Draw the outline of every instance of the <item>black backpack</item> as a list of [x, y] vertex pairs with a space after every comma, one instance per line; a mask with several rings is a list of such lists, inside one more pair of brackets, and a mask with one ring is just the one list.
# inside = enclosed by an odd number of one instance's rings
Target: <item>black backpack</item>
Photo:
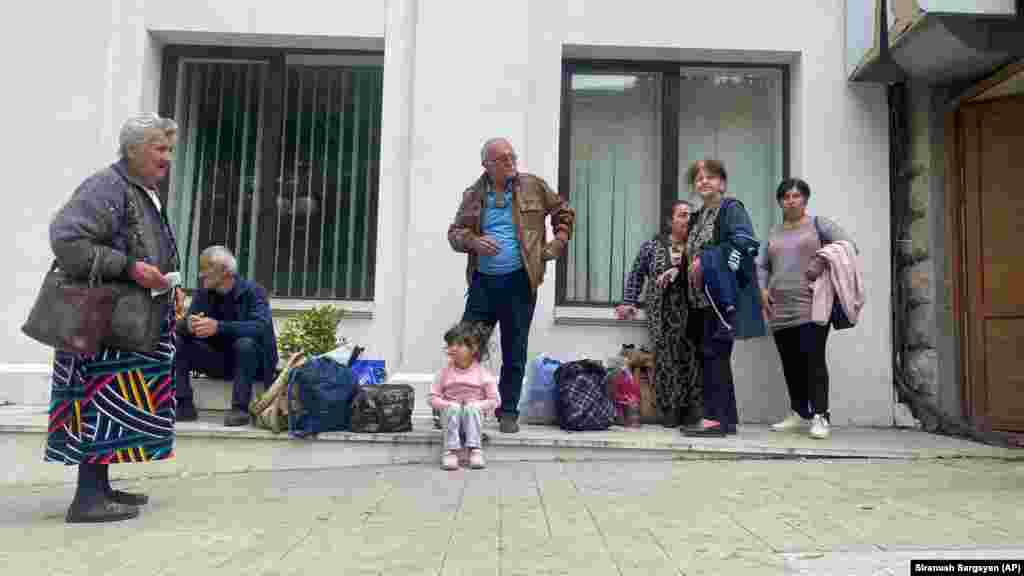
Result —
[[606, 379], [608, 373], [601, 364], [592, 360], [578, 360], [561, 365], [555, 372], [554, 376], [558, 389], [558, 418], [560, 427], [565, 430], [575, 431], [596, 430], [606, 430], [613, 424], [615, 413], [614, 404], [608, 394]]
[[351, 431], [362, 433], [377, 433], [406, 432], [412, 430], [412, 414], [415, 403], [415, 392], [412, 386], [405, 384], [378, 384], [359, 386], [352, 402], [351, 415]]

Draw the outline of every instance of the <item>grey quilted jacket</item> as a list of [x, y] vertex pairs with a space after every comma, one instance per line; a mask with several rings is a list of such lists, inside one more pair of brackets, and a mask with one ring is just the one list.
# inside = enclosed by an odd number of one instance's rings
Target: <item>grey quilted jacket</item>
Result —
[[49, 225], [50, 243], [59, 267], [75, 277], [88, 278], [96, 249], [100, 257], [99, 272], [103, 280], [129, 280], [128, 272], [135, 261], [143, 261], [156, 266], [165, 273], [179, 269], [179, 261], [173, 234], [165, 215], [158, 209], [140, 183], [128, 175], [126, 162], [121, 160], [97, 172], [85, 180], [56, 214]]

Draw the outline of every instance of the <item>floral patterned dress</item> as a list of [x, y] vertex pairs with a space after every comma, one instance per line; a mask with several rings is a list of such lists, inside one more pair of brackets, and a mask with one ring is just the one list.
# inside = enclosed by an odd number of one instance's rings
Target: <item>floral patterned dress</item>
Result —
[[657, 286], [656, 278], [674, 265], [674, 258], [685, 264], [685, 252], [673, 253], [669, 236], [659, 236], [642, 245], [628, 277], [624, 297], [624, 303], [640, 306], [642, 291], [650, 338], [655, 354], [654, 383], [657, 403], [663, 418], [669, 415], [669, 420], [674, 422], [687, 415], [700, 414], [702, 392], [699, 360], [696, 348], [686, 337], [686, 327], [689, 299], [684, 265], [683, 270], [673, 283], [662, 289]]

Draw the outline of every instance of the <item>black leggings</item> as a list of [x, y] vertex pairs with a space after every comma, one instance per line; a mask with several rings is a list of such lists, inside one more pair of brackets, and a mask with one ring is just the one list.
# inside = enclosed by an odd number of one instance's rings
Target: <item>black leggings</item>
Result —
[[829, 420], [828, 403], [829, 377], [826, 361], [826, 344], [830, 326], [809, 322], [797, 326], [781, 329], [774, 332], [774, 337], [781, 359], [785, 379], [787, 384], [792, 410], [805, 419], [809, 419], [816, 414], [822, 414]]

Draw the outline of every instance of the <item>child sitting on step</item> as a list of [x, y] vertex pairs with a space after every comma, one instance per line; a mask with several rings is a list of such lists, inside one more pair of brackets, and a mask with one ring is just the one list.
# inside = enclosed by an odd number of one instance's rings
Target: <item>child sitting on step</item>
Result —
[[465, 447], [469, 452], [469, 467], [475, 469], [483, 469], [485, 465], [482, 449], [482, 422], [484, 414], [493, 410], [500, 404], [495, 374], [480, 364], [487, 357], [487, 341], [491, 330], [482, 324], [461, 322], [448, 330], [444, 336], [449, 364], [439, 372], [432, 383], [429, 399], [431, 407], [440, 413], [443, 432], [443, 448], [441, 466], [443, 470], [456, 470], [459, 466], [459, 450]]

